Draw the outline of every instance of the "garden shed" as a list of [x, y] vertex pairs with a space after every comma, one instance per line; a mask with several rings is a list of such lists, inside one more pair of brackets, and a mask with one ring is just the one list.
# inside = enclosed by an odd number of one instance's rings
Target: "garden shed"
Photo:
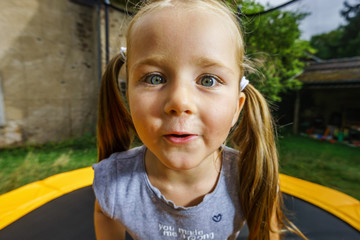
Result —
[[302, 89], [296, 93], [294, 108], [294, 132], [304, 131], [312, 135], [316, 135], [320, 138], [325, 138], [329, 140], [336, 140], [340, 141], [346, 139], [355, 144], [359, 143], [360, 127], [360, 57], [337, 59], [323, 61], [319, 60], [310, 63], [299, 77], [303, 85]]

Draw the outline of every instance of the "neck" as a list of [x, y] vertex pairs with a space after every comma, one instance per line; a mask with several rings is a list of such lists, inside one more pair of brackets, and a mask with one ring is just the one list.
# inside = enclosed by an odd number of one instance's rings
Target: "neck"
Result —
[[173, 201], [177, 206], [190, 206], [195, 205], [202, 201], [203, 197], [207, 194], [213, 191], [217, 183], [221, 170], [221, 155], [219, 151], [213, 153], [197, 167], [186, 170], [177, 170], [166, 167], [151, 151], [147, 150], [145, 157], [146, 172], [151, 183], [154, 187], [158, 188], [163, 195], [169, 200]]

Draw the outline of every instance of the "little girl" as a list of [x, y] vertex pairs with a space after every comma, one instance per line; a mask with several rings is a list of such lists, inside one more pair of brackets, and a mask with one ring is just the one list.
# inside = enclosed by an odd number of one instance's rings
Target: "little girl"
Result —
[[[94, 165], [95, 176], [93, 186], [96, 197], [95, 210], [95, 228], [97, 239], [235, 239], [246, 221], [249, 231], [249, 239], [278, 239], [282, 228], [286, 228], [298, 234], [303, 235], [285, 219], [280, 208], [282, 201], [278, 191], [278, 163], [271, 118], [266, 102], [259, 92], [243, 77], [246, 70], [244, 62], [244, 45], [240, 28], [234, 15], [221, 1], [211, 0], [149, 0], [134, 17], [129, 26], [127, 36], [127, 54], [123, 52], [112, 59], [102, 79], [99, 103], [98, 134], [98, 164]], [[121, 96], [117, 83], [120, 68], [126, 64], [128, 111]], [[144, 145], [129, 150], [132, 138], [136, 133]], [[238, 150], [225, 147], [230, 131], [233, 146]]]

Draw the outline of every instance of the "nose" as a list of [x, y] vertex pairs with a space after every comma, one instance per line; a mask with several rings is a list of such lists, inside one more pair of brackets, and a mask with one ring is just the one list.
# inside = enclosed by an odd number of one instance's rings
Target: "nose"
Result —
[[186, 83], [179, 81], [173, 81], [172, 84], [168, 84], [167, 95], [164, 110], [167, 114], [172, 115], [190, 114], [194, 114], [196, 111], [195, 99], [195, 95], [192, 84], [190, 83]]

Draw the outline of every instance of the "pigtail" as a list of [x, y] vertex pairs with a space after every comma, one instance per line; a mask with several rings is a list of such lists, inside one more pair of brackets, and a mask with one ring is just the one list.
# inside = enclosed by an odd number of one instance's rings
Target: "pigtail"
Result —
[[[303, 238], [308, 239], [283, 215], [282, 210], [283, 202], [281, 194], [278, 190], [279, 177], [278, 166], [278, 156], [276, 146], [274, 130], [275, 126], [267, 103], [263, 96], [250, 84], [242, 91], [246, 94], [246, 98], [240, 122], [232, 137], [233, 144], [240, 150], [240, 154], [238, 164], [239, 169], [240, 195], [240, 200], [244, 217], [246, 220], [249, 230], [248, 240], [270, 240], [270, 232], [279, 233], [279, 229], [285, 228]], [[271, 226], [271, 222], [276, 222], [278, 226]], [[277, 221], [272, 221], [274, 217]], [[273, 215], [275, 208], [275, 217]]]
[[129, 149], [131, 142], [131, 133], [134, 129], [130, 114], [125, 106], [123, 97], [122, 97], [117, 84], [119, 74], [121, 67], [125, 64], [124, 54], [118, 54], [111, 60], [106, 69], [101, 81], [98, 109], [97, 136], [98, 160], [99, 161], [110, 156], [112, 153], [117, 152], [125, 151]]
[[258, 91], [253, 86], [249, 84], [244, 90], [246, 98], [241, 120], [233, 135], [232, 139], [235, 145], [237, 145], [240, 151], [240, 158], [238, 163], [240, 180], [240, 200], [244, 216], [247, 222], [249, 230], [249, 240], [258, 239], [269, 239], [270, 225], [273, 209], [277, 200], [278, 170], [278, 159], [274, 137], [273, 122], [266, 101]]

